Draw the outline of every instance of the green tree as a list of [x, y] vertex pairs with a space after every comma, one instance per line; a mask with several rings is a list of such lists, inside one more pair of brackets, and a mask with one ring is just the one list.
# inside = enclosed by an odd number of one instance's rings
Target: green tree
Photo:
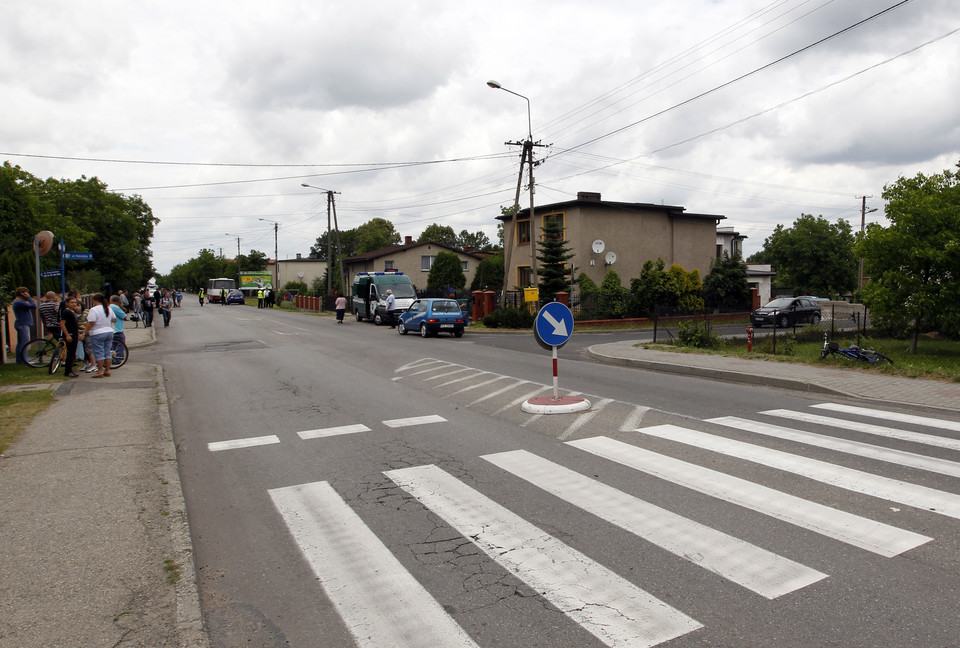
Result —
[[942, 174], [927, 176], [920, 174], [913, 178], [901, 178], [884, 188], [883, 197], [887, 202], [886, 215], [890, 222], [889, 228], [871, 223], [855, 252], [865, 259], [865, 274], [870, 278], [863, 290], [863, 300], [870, 309], [875, 322], [887, 328], [911, 331], [910, 353], [916, 353], [920, 332], [933, 329], [955, 338], [960, 333], [960, 174], [946, 169]]
[[704, 302], [708, 307], [722, 309], [749, 309], [751, 305], [749, 285], [746, 269], [738, 253], [732, 257], [725, 251], [723, 257], [712, 263], [710, 271], [703, 280], [703, 294]]
[[420, 235], [416, 242], [420, 243], [431, 241], [451, 247], [458, 247], [457, 237], [452, 227], [434, 223], [427, 226]]
[[698, 270], [687, 271], [681, 266], [673, 263], [668, 274], [669, 281], [676, 296], [676, 303], [679, 310], [687, 313], [702, 312], [704, 307], [703, 289]]
[[538, 271], [540, 296], [543, 301], [553, 301], [557, 292], [570, 292], [570, 278], [568, 274], [566, 262], [574, 256], [567, 245], [567, 241], [562, 238], [562, 228], [556, 220], [550, 219], [544, 225], [542, 233], [543, 236], [538, 248], [537, 259], [541, 262]]
[[462, 290], [466, 283], [466, 278], [462, 270], [462, 264], [457, 254], [447, 251], [439, 251], [436, 256], [429, 272], [427, 282], [427, 288], [433, 290]]
[[598, 316], [604, 319], [619, 319], [624, 317], [627, 312], [629, 293], [622, 285], [619, 275], [615, 270], [611, 269], [606, 273], [599, 289], [598, 302]]
[[400, 234], [396, 232], [391, 222], [381, 218], [375, 218], [357, 227], [357, 246], [355, 254], [360, 254], [399, 244], [401, 240]]
[[777, 224], [773, 233], [765, 239], [762, 253], [750, 257], [754, 262], [771, 263], [777, 274], [774, 280], [774, 286], [791, 288], [798, 294], [805, 294], [829, 296], [854, 290], [856, 284], [857, 262], [853, 252], [854, 238], [850, 224], [842, 219], [833, 225], [821, 216], [817, 217], [803, 213], [789, 229]]
[[463, 250], [471, 247], [474, 251], [487, 250], [492, 247], [489, 238], [481, 231], [471, 233], [466, 230], [462, 230], [457, 237], [456, 242], [456, 247]]
[[252, 272], [257, 271], [265, 271], [269, 262], [269, 258], [266, 253], [255, 250], [251, 250], [249, 255], [241, 255], [241, 266], [243, 270]]
[[504, 255], [502, 250], [496, 254], [487, 258], [483, 259], [478, 263], [477, 268], [470, 287], [471, 291], [488, 289], [495, 290], [503, 287], [504, 267]]
[[665, 270], [665, 261], [661, 257], [655, 262], [648, 259], [644, 264], [639, 277], [631, 279], [630, 286], [630, 311], [640, 316], [653, 317], [657, 306], [675, 308], [677, 303], [677, 297], [671, 285], [670, 280]]
[[[343, 258], [347, 258], [358, 254], [359, 236], [357, 228], [338, 232], [332, 232], [332, 237], [331, 248], [334, 260], [338, 259], [338, 254], [342, 254]], [[323, 232], [317, 239], [310, 251], [317, 258], [321, 260], [327, 260], [327, 232]]]

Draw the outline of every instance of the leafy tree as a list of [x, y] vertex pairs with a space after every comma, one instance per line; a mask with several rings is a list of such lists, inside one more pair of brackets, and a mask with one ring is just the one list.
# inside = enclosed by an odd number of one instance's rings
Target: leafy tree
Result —
[[579, 287], [579, 318], [584, 319], [594, 319], [596, 316], [596, 310], [599, 299], [599, 288], [593, 280], [585, 273], [581, 273], [577, 278], [577, 284]]
[[301, 281], [291, 281], [284, 284], [283, 288], [281, 289], [281, 293], [291, 292], [300, 295], [309, 295], [309, 289], [306, 283]]
[[489, 238], [481, 231], [471, 233], [466, 230], [462, 230], [457, 237], [455, 246], [461, 249], [471, 248], [476, 251], [489, 249], [491, 245]]
[[778, 224], [773, 233], [765, 240], [762, 253], [751, 256], [753, 262], [772, 264], [777, 274], [774, 280], [774, 286], [791, 288], [799, 294], [829, 295], [851, 291], [855, 288], [858, 263], [853, 253], [854, 237], [850, 224], [842, 219], [833, 225], [821, 216], [817, 217], [803, 213], [790, 229]]
[[704, 307], [703, 295], [703, 289], [698, 270], [687, 271], [681, 266], [673, 264], [668, 274], [669, 281], [676, 295], [676, 302], [678, 309], [686, 313], [697, 312], [702, 312]]
[[255, 250], [251, 250], [249, 255], [241, 255], [241, 266], [244, 271], [265, 271], [269, 262], [269, 258], [266, 253]]
[[732, 257], [725, 251], [723, 257], [712, 264], [710, 271], [703, 281], [703, 296], [705, 304], [710, 308], [733, 309], [749, 309], [751, 305], [749, 285], [746, 269], [738, 253]]
[[357, 246], [355, 254], [360, 254], [399, 244], [401, 240], [400, 234], [396, 232], [391, 222], [381, 218], [375, 218], [357, 227]]
[[456, 234], [452, 227], [434, 223], [427, 226], [420, 235], [417, 240], [418, 243], [431, 241], [451, 247], [458, 247], [458, 242]]
[[[332, 242], [331, 247], [334, 259], [338, 259], [338, 252], [345, 258], [359, 254], [358, 248], [359, 244], [359, 234], [357, 229], [351, 229], [338, 232], [332, 232]], [[315, 243], [311, 248], [310, 252], [321, 260], [327, 260], [327, 232], [323, 232], [317, 239]]]
[[960, 334], [960, 174], [946, 169], [942, 174], [904, 178], [884, 187], [883, 198], [887, 201], [886, 216], [891, 222], [889, 227], [871, 223], [855, 251], [865, 259], [865, 272], [871, 278], [863, 290], [863, 300], [870, 308], [875, 322], [887, 328], [909, 330], [912, 335], [910, 352], [915, 354], [920, 333], [931, 328], [954, 337]]
[[427, 288], [433, 290], [462, 290], [467, 282], [462, 270], [462, 264], [457, 254], [447, 251], [438, 251], [428, 275]]
[[649, 260], [645, 262], [641, 271], [640, 277], [631, 279], [630, 286], [630, 310], [640, 316], [653, 317], [657, 306], [676, 307], [677, 297], [670, 284], [670, 280], [665, 270], [665, 261], [660, 257], [656, 262]]
[[562, 228], [556, 220], [548, 220], [543, 227], [543, 238], [539, 245], [537, 259], [541, 262], [538, 271], [540, 297], [545, 301], [553, 301], [557, 292], [570, 292], [570, 280], [567, 270], [566, 262], [574, 256], [567, 245], [567, 241], [562, 238]]
[[611, 268], [605, 275], [599, 290], [598, 303], [598, 316], [605, 319], [619, 319], [624, 317], [627, 312], [629, 293], [622, 285], [619, 274]]
[[502, 250], [496, 254], [480, 261], [478, 265], [470, 287], [471, 291], [489, 289], [498, 289], [503, 286], [504, 268], [504, 255]]

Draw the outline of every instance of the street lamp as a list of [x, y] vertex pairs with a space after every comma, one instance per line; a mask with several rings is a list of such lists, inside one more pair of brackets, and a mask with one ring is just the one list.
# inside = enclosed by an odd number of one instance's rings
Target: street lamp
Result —
[[[877, 208], [866, 209], [866, 200], [867, 196], [861, 196], [861, 228], [860, 232], [862, 241], [865, 231], [865, 218], [866, 214], [876, 212]], [[862, 289], [864, 269], [864, 258], [861, 256], [859, 260], [858, 269], [858, 275], [857, 290]]]
[[[325, 189], [304, 183], [300, 185], [305, 188], [312, 188], [327, 193], [327, 199], [328, 233], [327, 240], [327, 268], [326, 270], [327, 278], [326, 295], [332, 294], [332, 240], [331, 213], [334, 208], [334, 194], [339, 193], [334, 191]], [[343, 281], [342, 262], [341, 258], [341, 267], [340, 269], [341, 281]]]
[[[527, 102], [528, 122], [528, 138], [522, 143], [523, 149], [515, 199], [513, 218], [516, 226], [519, 209], [519, 199], [523, 173], [523, 164], [527, 164], [529, 179], [530, 250], [531, 258], [531, 282], [535, 287], [538, 283], [538, 279], [536, 251], [536, 226], [534, 205], [535, 183], [533, 169], [533, 148], [531, 107], [529, 98], [523, 95], [503, 87], [500, 83], [491, 79], [487, 84], [490, 88], [501, 90], [523, 99]], [[513, 237], [508, 235], [505, 227], [504, 237], [505, 257], [504, 261], [505, 273], [509, 273], [512, 242]], [[502, 305], [506, 305], [506, 293], [507, 277], [505, 277], [505, 283], [501, 301]], [[507, 142], [514, 145], [520, 144], [516, 142]]]
[[275, 293], [280, 287], [279, 269], [278, 246], [278, 222], [263, 218], [259, 218], [258, 220], [266, 222], [270, 222], [274, 224], [275, 242], [275, 276], [273, 289]]
[[237, 254], [238, 280], [238, 289], [242, 290], [241, 285], [242, 284], [241, 275], [240, 257], [241, 253], [240, 250], [241, 240], [240, 236], [228, 233], [225, 233], [226, 236], [235, 237], [237, 238], [238, 253]]

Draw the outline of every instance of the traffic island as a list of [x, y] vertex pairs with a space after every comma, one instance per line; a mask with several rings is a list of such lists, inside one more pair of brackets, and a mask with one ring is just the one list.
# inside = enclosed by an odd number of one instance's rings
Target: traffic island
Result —
[[549, 396], [530, 398], [522, 404], [522, 411], [533, 414], [561, 414], [574, 413], [589, 410], [591, 406], [591, 402], [584, 398], [576, 396], [560, 396], [556, 398]]

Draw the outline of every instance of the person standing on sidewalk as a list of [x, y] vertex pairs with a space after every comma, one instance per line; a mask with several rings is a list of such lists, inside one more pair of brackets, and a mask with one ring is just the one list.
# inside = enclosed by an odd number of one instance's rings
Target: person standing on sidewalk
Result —
[[97, 373], [92, 377], [99, 378], [110, 375], [114, 329], [113, 324], [116, 318], [109, 306], [105, 297], [98, 292], [92, 296], [94, 304], [87, 314], [87, 320], [84, 331], [86, 345], [96, 361]]
[[65, 375], [70, 378], [75, 378], [79, 377], [73, 368], [76, 361], [77, 350], [80, 339], [80, 333], [79, 320], [75, 310], [78, 309], [78, 302], [76, 297], [69, 297], [65, 303], [65, 307], [59, 311], [59, 326], [61, 335], [66, 343], [66, 357], [64, 365]]
[[57, 293], [49, 290], [43, 297], [38, 307], [38, 314], [48, 334], [57, 337], [60, 331], [59, 322], [59, 315], [60, 307]]
[[168, 291], [165, 291], [159, 302], [159, 307], [164, 323], [164, 327], [169, 327], [173, 307], [174, 303], [173, 299]]
[[15, 321], [15, 328], [17, 332], [16, 364], [26, 364], [22, 356], [23, 349], [27, 344], [31, 338], [31, 328], [35, 326], [34, 312], [38, 307], [36, 303], [29, 295], [29, 290], [25, 287], [18, 287], [14, 290], [16, 296], [12, 304]]
[[341, 295], [336, 298], [335, 304], [336, 318], [338, 324], [342, 324], [346, 308], [346, 301], [345, 296]]
[[114, 340], [118, 340], [125, 344], [125, 339], [124, 326], [127, 315], [122, 306], [121, 298], [115, 295], [110, 298], [110, 309], [117, 318], [114, 324]]
[[154, 313], [154, 304], [155, 294], [152, 296], [148, 288], [144, 294], [141, 306], [143, 311], [144, 327], [151, 327]]

